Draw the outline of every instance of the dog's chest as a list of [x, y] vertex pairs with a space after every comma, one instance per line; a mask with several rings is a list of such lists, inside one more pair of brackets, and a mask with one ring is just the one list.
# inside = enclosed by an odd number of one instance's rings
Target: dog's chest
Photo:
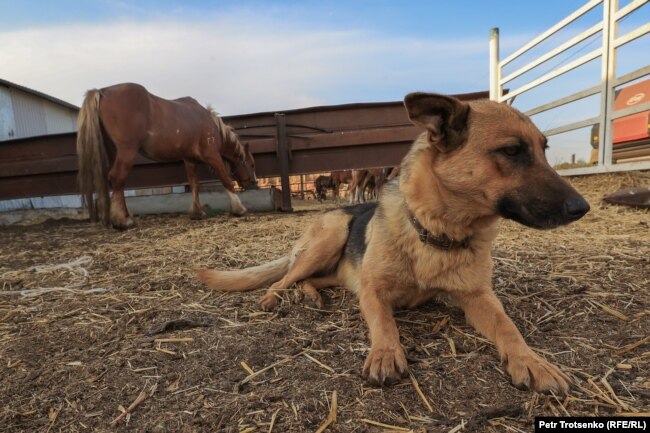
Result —
[[414, 247], [414, 253], [411, 257], [411, 269], [412, 277], [416, 283], [417, 290], [424, 296], [432, 296], [441, 291], [447, 292], [468, 289], [475, 289], [477, 285], [481, 285], [485, 279], [489, 279], [489, 271], [482, 266], [475, 253], [471, 249], [441, 250], [422, 244]]

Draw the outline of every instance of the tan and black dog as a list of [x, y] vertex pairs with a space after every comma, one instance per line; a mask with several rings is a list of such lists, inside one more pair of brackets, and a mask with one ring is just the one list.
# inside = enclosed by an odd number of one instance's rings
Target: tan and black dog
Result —
[[496, 235], [498, 218], [504, 217], [537, 229], [547, 229], [578, 220], [590, 209], [588, 203], [550, 167], [545, 158], [546, 139], [527, 117], [509, 106], [485, 100], [466, 103], [451, 97], [424, 93], [406, 95], [405, 104], [411, 121], [427, 129], [414, 143], [401, 165], [401, 176], [386, 185], [378, 203], [362, 204], [328, 212], [321, 216], [296, 243], [289, 255], [263, 265], [243, 270], [223, 271], [199, 270], [199, 278], [211, 288], [228, 291], [246, 291], [272, 284], [259, 303], [267, 310], [275, 306], [280, 292], [299, 281], [305, 294], [322, 306], [319, 288], [342, 285], [358, 295], [361, 312], [369, 328], [371, 348], [362, 371], [372, 384], [381, 385], [396, 381], [407, 373], [407, 362], [393, 315], [395, 309], [414, 306], [441, 295], [450, 299], [463, 310], [469, 323], [495, 344], [514, 385], [540, 391], [567, 392], [570, 378], [530, 349], [492, 290], [492, 243]]

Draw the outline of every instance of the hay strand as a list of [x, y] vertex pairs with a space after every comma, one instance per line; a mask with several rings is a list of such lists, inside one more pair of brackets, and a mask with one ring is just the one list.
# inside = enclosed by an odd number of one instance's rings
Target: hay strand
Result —
[[131, 405], [116, 418], [111, 422], [110, 426], [115, 427], [119, 421], [125, 417], [130, 414], [141, 404], [145, 401], [148, 396], [146, 392], [142, 391], [138, 396], [131, 404]]
[[322, 425], [317, 429], [316, 433], [322, 433], [332, 424], [336, 422], [337, 416], [337, 405], [338, 405], [337, 401], [338, 399], [336, 390], [333, 390], [330, 405], [330, 410], [326, 419]]
[[415, 377], [412, 373], [409, 373], [409, 375], [411, 382], [417, 393], [428, 409], [431, 414], [433, 412], [433, 408], [424, 394], [421, 389]]

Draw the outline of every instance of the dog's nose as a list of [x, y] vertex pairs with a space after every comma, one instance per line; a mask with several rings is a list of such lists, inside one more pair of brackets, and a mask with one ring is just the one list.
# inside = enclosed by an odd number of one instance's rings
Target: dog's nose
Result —
[[587, 213], [590, 209], [588, 202], [582, 197], [579, 196], [566, 199], [564, 203], [564, 212], [566, 216], [572, 220], [576, 220], [580, 218]]

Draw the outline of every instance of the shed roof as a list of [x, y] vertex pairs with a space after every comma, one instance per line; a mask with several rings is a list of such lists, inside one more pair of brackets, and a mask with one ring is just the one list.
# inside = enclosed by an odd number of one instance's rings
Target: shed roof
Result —
[[15, 88], [22, 91], [36, 96], [50, 101], [57, 104], [76, 111], [81, 109], [77, 106], [52, 96], [46, 94], [12, 82], [0, 78], [0, 85], [2, 85], [11, 88]]

